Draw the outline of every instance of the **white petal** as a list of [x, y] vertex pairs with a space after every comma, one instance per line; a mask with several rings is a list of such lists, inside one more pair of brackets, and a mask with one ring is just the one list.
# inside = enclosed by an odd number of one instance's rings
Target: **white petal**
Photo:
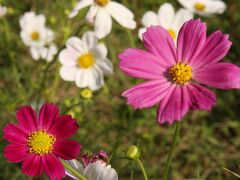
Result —
[[146, 33], [147, 28], [140, 28], [138, 32], [138, 36], [140, 40], [143, 40], [143, 37], [142, 36], [145, 31]]
[[214, 0], [216, 1], [209, 1], [211, 2], [207, 3], [207, 6], [205, 12], [210, 15], [215, 14], [222, 14], [226, 9], [226, 4], [222, 1]]
[[62, 65], [71, 66], [75, 66], [76, 64], [76, 60], [77, 62], [78, 57], [74, 51], [72, 49], [66, 48], [67, 49], [63, 49], [59, 54], [59, 59]]
[[121, 4], [113, 1], [110, 1], [106, 7], [106, 8], [113, 18], [121, 25], [126, 28], [133, 29], [137, 28], [136, 27], [136, 23], [133, 18], [134, 18], [134, 16], [132, 12], [127, 8]]
[[84, 175], [90, 180], [118, 180], [118, 176], [116, 171], [112, 168], [111, 167], [110, 165], [106, 166], [106, 163], [105, 163], [101, 161], [97, 161], [97, 162], [92, 163], [87, 166], [84, 171]]
[[110, 1], [106, 7], [106, 9], [110, 12], [115, 12], [120, 16], [125, 17], [131, 19], [135, 18], [134, 17], [134, 14], [126, 7], [123, 5], [119, 3], [114, 1]]
[[193, 19], [193, 15], [192, 12], [189, 11], [185, 9], [181, 8], [181, 9], [177, 11], [173, 22], [171, 26], [172, 29], [176, 31], [177, 34], [183, 24], [187, 21], [191, 19]]
[[181, 5], [187, 9], [192, 12], [195, 12], [194, 5], [194, 4], [198, 2], [195, 0], [178, 0], [178, 1]]
[[173, 21], [175, 14], [175, 12], [173, 6], [169, 3], [165, 3], [161, 6], [160, 7], [158, 11], [158, 16], [161, 27], [162, 25], [165, 29], [169, 29]]
[[95, 58], [99, 59], [103, 59], [107, 57], [107, 50], [106, 46], [102, 43], [99, 44], [92, 49], [91, 51], [94, 55]]
[[40, 58], [39, 48], [33, 47], [31, 47], [30, 50], [31, 55], [34, 60], [39, 60]]
[[103, 84], [103, 75], [101, 71], [94, 67], [92, 68], [86, 69], [82, 69], [78, 71], [76, 79], [76, 85], [81, 88], [85, 88], [87, 87], [92, 90], [94, 91], [99, 89]]
[[98, 6], [92, 5], [89, 10], [86, 16], [87, 21], [92, 24], [93, 24], [94, 20], [95, 17], [98, 11]]
[[4, 16], [7, 12], [7, 8], [5, 6], [1, 6], [0, 4], [0, 17]]
[[94, 0], [79, 0], [79, 1], [76, 6], [69, 15], [69, 18], [73, 18], [74, 17], [78, 14], [79, 10], [88, 6], [94, 3]]
[[147, 27], [151, 25], [159, 25], [158, 18], [157, 14], [156, 13], [152, 11], [149, 11], [145, 13], [142, 18], [141, 22], [143, 25], [143, 26]]
[[112, 74], [113, 72], [113, 66], [111, 62], [107, 59], [103, 59], [105, 60], [97, 61], [98, 66], [101, 68], [101, 69], [104, 75]]
[[85, 42], [85, 43], [88, 47], [88, 49], [92, 49], [97, 44], [98, 40], [95, 34], [94, 33], [94, 32], [89, 31], [85, 33], [84, 34], [82, 38], [83, 42]]
[[88, 52], [88, 48], [86, 44], [80, 39], [77, 37], [71, 37], [67, 40], [66, 44], [67, 48], [74, 50], [76, 53], [83, 54]]
[[68, 81], [75, 81], [78, 73], [79, 69], [73, 66], [62, 66], [60, 70], [60, 75], [63, 80]]
[[100, 39], [104, 37], [110, 33], [112, 28], [112, 21], [111, 17], [105, 9], [101, 8], [98, 11], [97, 16], [96, 14], [95, 25], [95, 32], [96, 36]]

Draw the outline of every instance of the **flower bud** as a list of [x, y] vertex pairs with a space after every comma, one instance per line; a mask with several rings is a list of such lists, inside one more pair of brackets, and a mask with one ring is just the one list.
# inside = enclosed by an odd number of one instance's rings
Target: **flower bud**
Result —
[[92, 91], [88, 89], [83, 89], [81, 92], [81, 96], [86, 99], [90, 99], [92, 96]]
[[129, 147], [126, 154], [129, 159], [135, 160], [139, 158], [140, 157], [140, 153], [138, 147], [134, 145], [133, 145]]

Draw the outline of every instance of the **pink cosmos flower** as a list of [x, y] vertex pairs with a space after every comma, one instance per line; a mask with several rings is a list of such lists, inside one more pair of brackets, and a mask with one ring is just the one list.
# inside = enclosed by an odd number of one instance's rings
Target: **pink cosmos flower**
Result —
[[69, 160], [76, 158], [80, 151], [80, 145], [76, 141], [65, 139], [76, 133], [78, 126], [75, 119], [74, 119], [69, 115], [60, 116], [58, 107], [53, 104], [46, 103], [40, 108], [39, 118], [35, 111], [29, 106], [23, 107], [17, 111], [16, 117], [17, 115], [18, 124], [7, 124], [4, 130], [4, 138], [11, 142], [4, 150], [4, 155], [9, 161], [14, 163], [23, 162], [22, 167], [22, 171], [29, 176], [38, 176], [45, 172], [47, 176], [51, 179], [60, 179], [65, 176], [65, 171], [63, 166], [58, 158]]
[[200, 85], [201, 84], [222, 89], [229, 89], [240, 88], [240, 68], [232, 64], [228, 63], [219, 62], [227, 53], [231, 47], [231, 43], [228, 39], [229, 36], [224, 34], [220, 31], [216, 31], [207, 37], [206, 32], [206, 25], [199, 20], [188, 20], [182, 27], [179, 33], [176, 47], [168, 31], [159, 26], [151, 26], [143, 36], [143, 40], [146, 50], [134, 49], [128, 49], [118, 56], [121, 60], [120, 65], [121, 70], [130, 76], [143, 79], [148, 81], [140, 84], [124, 92], [123, 96], [127, 98], [128, 103], [137, 109], [147, 108], [159, 103], [157, 114], [157, 118], [160, 123], [166, 122], [171, 124], [175, 121], [180, 121], [190, 108], [194, 110], [199, 109], [210, 110], [216, 101], [216, 97], [213, 92]]

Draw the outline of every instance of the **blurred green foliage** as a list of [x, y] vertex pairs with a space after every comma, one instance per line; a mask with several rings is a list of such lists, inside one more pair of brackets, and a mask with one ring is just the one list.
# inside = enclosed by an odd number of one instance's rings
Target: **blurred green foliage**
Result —
[[[133, 31], [127, 31], [115, 23], [112, 33], [103, 40], [109, 49], [109, 57], [114, 65], [114, 74], [106, 79], [106, 84], [100, 91], [95, 92], [91, 100], [85, 100], [81, 97], [79, 89], [72, 83], [65, 82], [61, 80], [58, 73], [60, 64], [57, 59], [51, 64], [44, 61], [33, 61], [26, 46], [22, 43], [19, 34], [20, 29], [18, 23], [19, 18], [24, 12], [32, 10], [45, 15], [47, 19], [47, 25], [55, 31], [58, 48], [64, 47], [66, 38], [74, 34], [80, 37], [87, 30], [92, 29], [91, 25], [87, 24], [84, 19], [87, 10], [82, 10], [76, 18], [69, 20], [66, 14], [73, 8], [76, 1], [72, 0], [0, 0], [1, 3], [11, 9], [11, 13], [0, 19], [0, 124], [0, 137], [2, 136], [2, 131], [6, 123], [16, 122], [15, 111], [22, 105], [33, 105], [37, 110], [43, 101], [53, 102], [59, 105], [63, 113], [71, 113], [77, 119], [80, 126], [78, 133], [75, 137], [82, 145], [82, 153], [104, 150], [111, 155], [111, 165], [118, 171], [120, 180], [131, 179], [143, 180], [141, 172], [137, 165], [124, 158], [127, 148], [133, 144], [138, 144], [141, 151], [141, 158], [151, 180], [160, 179], [172, 139], [173, 127], [168, 125], [159, 125], [156, 121], [156, 108], [137, 111], [126, 105], [126, 101], [121, 96], [121, 92], [134, 85], [139, 81], [128, 77], [119, 71], [117, 55], [130, 45], [129, 37], [133, 37], [137, 47], [142, 48], [142, 44], [137, 38], [137, 29]], [[239, 174], [240, 170], [239, 162], [240, 156], [240, 92], [235, 90], [227, 91], [215, 90], [218, 97], [217, 105], [211, 112], [201, 111], [189, 112], [181, 124], [180, 137], [174, 155], [171, 169], [170, 178], [174, 180], [191, 179], [207, 179], [211, 180], [236, 179], [233, 175], [223, 169], [225, 167]], [[240, 0], [229, 0], [225, 1], [228, 7], [224, 14], [201, 19], [207, 23], [209, 33], [219, 29], [230, 35], [233, 45], [225, 60], [233, 62], [240, 65]], [[140, 20], [145, 11], [150, 10], [157, 11], [160, 5], [165, 2], [171, 2], [176, 9], [181, 7], [176, 0], [125, 0], [119, 1], [135, 12], [138, 27], [141, 27]], [[25, 176], [21, 171], [20, 164], [9, 163], [3, 156], [3, 148], [7, 144], [6, 140], [0, 138], [0, 178], [4, 180], [34, 179]], [[37, 179], [47, 179], [45, 175]]]

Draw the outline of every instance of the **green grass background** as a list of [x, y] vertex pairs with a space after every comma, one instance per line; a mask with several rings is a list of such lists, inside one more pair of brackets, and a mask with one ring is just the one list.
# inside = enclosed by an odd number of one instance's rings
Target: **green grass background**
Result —
[[[114, 65], [114, 75], [105, 78], [106, 83], [100, 91], [95, 92], [93, 98], [87, 101], [80, 97], [80, 91], [73, 83], [65, 82], [60, 78], [58, 73], [60, 65], [57, 58], [52, 64], [45, 61], [33, 61], [26, 46], [22, 42], [19, 35], [19, 18], [24, 12], [32, 10], [45, 15], [47, 19], [47, 26], [53, 29], [56, 34], [56, 42], [59, 48], [63, 48], [67, 38], [74, 34], [81, 37], [84, 32], [93, 28], [83, 20], [87, 9], [81, 11], [77, 17], [71, 20], [67, 18], [67, 13], [73, 8], [76, 1], [72, 0], [1, 0], [0, 3], [12, 9], [9, 14], [0, 19], [0, 179], [7, 180], [35, 179], [26, 176], [21, 171], [21, 164], [11, 164], [3, 156], [3, 149], [8, 142], [2, 138], [2, 131], [6, 124], [16, 122], [15, 111], [21, 106], [30, 104], [36, 108], [44, 101], [53, 102], [59, 105], [63, 113], [72, 113], [80, 125], [78, 133], [74, 137], [82, 146], [83, 153], [104, 150], [111, 156], [110, 163], [117, 170], [120, 180], [132, 179], [137, 180], [144, 179], [137, 164], [124, 158], [127, 148], [133, 144], [138, 144], [141, 151], [141, 158], [151, 180], [161, 179], [168, 152], [172, 141], [173, 131], [173, 126], [165, 125], [159, 125], [156, 121], [156, 108], [135, 111], [127, 105], [125, 99], [120, 96], [122, 92], [140, 81], [126, 76], [118, 68], [119, 60], [116, 56], [126, 48], [135, 46], [142, 49], [142, 43], [138, 40], [137, 29], [141, 27], [140, 20], [145, 11], [152, 10], [156, 12], [162, 3], [169, 2], [173, 4], [176, 9], [181, 7], [176, 0], [126, 0], [120, 1], [134, 12], [139, 27], [133, 31], [126, 30], [114, 22], [112, 33], [103, 40], [106, 44], [109, 50], [108, 56]], [[237, 178], [222, 168], [224, 167], [240, 174], [240, 95], [239, 90], [214, 90], [217, 95], [217, 104], [211, 112], [203, 111], [190, 111], [181, 124], [180, 138], [174, 153], [169, 179], [175, 180], [190, 179], [203, 179], [216, 180], [227, 179], [231, 180]], [[219, 29], [229, 34], [233, 45], [225, 60], [240, 65], [240, 0], [226, 0], [228, 8], [224, 14], [201, 19], [208, 24], [208, 34]], [[45, 175], [36, 179], [47, 179]]]

